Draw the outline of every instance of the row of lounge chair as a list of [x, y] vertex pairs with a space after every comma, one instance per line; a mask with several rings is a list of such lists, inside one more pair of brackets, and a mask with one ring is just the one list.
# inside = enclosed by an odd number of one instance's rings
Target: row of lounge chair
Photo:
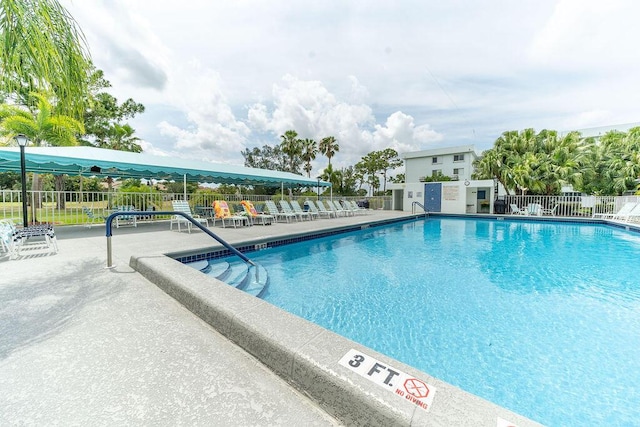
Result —
[[629, 222], [640, 222], [640, 202], [627, 202], [615, 213], [598, 213], [593, 215], [594, 218], [608, 219], [613, 220]]
[[[222, 200], [216, 200], [210, 210], [214, 215], [205, 216], [193, 213], [187, 201], [176, 200], [172, 202], [174, 212], [181, 212], [190, 216], [195, 220], [208, 227], [210, 219], [214, 227], [219, 220], [223, 228], [230, 224], [235, 228], [245, 226], [251, 226], [256, 224], [269, 225], [274, 222], [294, 222], [307, 220], [309, 221], [321, 218], [336, 218], [340, 216], [351, 216], [367, 212], [365, 208], [361, 208], [354, 202], [344, 201], [340, 203], [336, 201], [326, 201], [326, 205], [321, 201], [314, 202], [310, 200], [305, 201], [305, 209], [295, 200], [290, 202], [283, 200], [279, 201], [280, 209], [271, 199], [265, 202], [266, 212], [258, 212], [252, 202], [244, 200], [240, 203], [244, 211], [240, 214], [232, 212], [227, 202]], [[170, 230], [175, 224], [178, 231], [181, 231], [183, 224], [190, 233], [191, 231], [192, 223], [182, 215], [172, 215], [170, 222]]]
[[298, 221], [322, 218], [336, 218], [340, 216], [353, 216], [360, 213], [366, 213], [366, 209], [360, 207], [354, 202], [345, 201], [341, 202], [329, 200], [325, 202], [318, 200], [316, 201], [308, 200], [304, 202], [308, 210], [303, 210], [297, 201], [288, 202], [284, 200], [279, 201], [281, 209], [279, 210], [273, 201], [266, 201], [266, 207], [268, 212], [275, 217], [277, 221], [282, 220], [288, 222], [292, 220]]
[[[597, 218], [621, 221], [630, 222], [640, 222], [640, 202], [626, 202], [616, 213], [599, 213], [593, 214], [593, 218]], [[542, 216], [543, 215], [554, 215], [558, 205], [551, 209], [544, 209], [541, 204], [533, 203], [521, 209], [515, 204], [510, 205], [512, 215]]]

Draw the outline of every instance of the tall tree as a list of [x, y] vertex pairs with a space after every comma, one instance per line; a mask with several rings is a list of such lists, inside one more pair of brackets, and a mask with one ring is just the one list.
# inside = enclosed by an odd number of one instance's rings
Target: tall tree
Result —
[[111, 87], [111, 83], [105, 79], [103, 71], [92, 67], [92, 72], [89, 77], [88, 90], [85, 101], [86, 109], [84, 115], [85, 133], [82, 137], [81, 144], [128, 151], [138, 152], [142, 150], [138, 143], [130, 139], [133, 143], [122, 145], [121, 137], [123, 129], [132, 133], [127, 137], [132, 138], [135, 131], [125, 120], [145, 111], [144, 105], [136, 102], [130, 98], [120, 105], [116, 98], [103, 90]]
[[300, 140], [297, 138], [298, 134], [293, 130], [287, 130], [281, 137], [281, 143], [280, 145], [282, 152], [286, 154], [289, 158], [289, 164], [288, 171], [294, 173], [299, 174], [299, 168], [301, 163], [302, 147]]
[[600, 161], [604, 165], [603, 170], [606, 181], [606, 185], [604, 189], [606, 194], [615, 194], [619, 195], [626, 191], [636, 189], [637, 187], [637, 180], [640, 176], [640, 127], [635, 127], [626, 132], [622, 132], [612, 131], [605, 134], [601, 139], [602, 149], [600, 153]]
[[369, 185], [372, 193], [372, 195], [379, 189], [380, 185], [379, 178], [377, 175], [381, 168], [381, 163], [379, 153], [374, 151], [364, 156], [355, 166], [356, 170], [363, 178], [364, 182]]
[[323, 171], [320, 177], [323, 181], [331, 182], [334, 193], [338, 191], [341, 184], [341, 177], [338, 171], [334, 171], [332, 165], [328, 165]]
[[339, 150], [339, 145], [334, 136], [329, 136], [324, 138], [320, 141], [319, 148], [319, 152], [328, 158], [328, 164], [331, 165], [331, 159]]
[[386, 194], [387, 174], [389, 170], [395, 169], [403, 165], [402, 159], [399, 159], [397, 151], [391, 148], [387, 148], [379, 152], [380, 170], [383, 176], [383, 190]]
[[87, 91], [87, 78], [90, 68], [89, 54], [84, 37], [76, 22], [64, 7], [56, 0], [0, 0], [0, 42], [2, 46], [0, 50], [0, 89], [6, 94], [13, 94], [17, 104], [26, 104], [19, 96], [35, 90], [53, 92], [61, 113], [74, 117], [80, 117], [84, 109], [83, 96]]
[[247, 148], [241, 152], [245, 160], [243, 166], [270, 170], [287, 171], [287, 156], [282, 151], [280, 145], [275, 146], [265, 145], [261, 148], [257, 147], [251, 149]]
[[311, 161], [315, 159], [318, 152], [317, 144], [315, 140], [307, 138], [301, 141], [302, 147], [302, 154], [301, 159], [305, 162], [304, 169], [309, 178], [311, 175], [311, 169], [312, 171]]
[[537, 133], [532, 129], [526, 129], [520, 132], [514, 131], [504, 132], [496, 141], [493, 148], [484, 152], [482, 156], [474, 162], [475, 171], [473, 177], [477, 179], [498, 179], [508, 192], [512, 190], [523, 194], [527, 192], [535, 194], [558, 194], [561, 190], [561, 185], [567, 183], [579, 186], [582, 181], [583, 164], [587, 146], [578, 133], [572, 132], [560, 138], [556, 131], [544, 130]]

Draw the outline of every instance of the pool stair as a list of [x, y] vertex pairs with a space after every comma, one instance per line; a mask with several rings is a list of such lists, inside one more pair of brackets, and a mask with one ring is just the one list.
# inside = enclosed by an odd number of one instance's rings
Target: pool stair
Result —
[[192, 262], [185, 264], [189, 266], [230, 285], [257, 297], [261, 297], [266, 290], [268, 283], [268, 271], [259, 265], [252, 266], [240, 260], [231, 262], [224, 260], [215, 260], [213, 261], [203, 260]]

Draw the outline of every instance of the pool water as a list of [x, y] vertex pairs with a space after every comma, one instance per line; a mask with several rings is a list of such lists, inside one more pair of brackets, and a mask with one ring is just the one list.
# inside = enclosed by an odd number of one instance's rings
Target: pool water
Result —
[[308, 241], [261, 251], [250, 255], [269, 271], [270, 283], [264, 300], [417, 368], [443, 380], [546, 425], [632, 425], [640, 423], [640, 235], [597, 224], [588, 224], [450, 219], [428, 219]]

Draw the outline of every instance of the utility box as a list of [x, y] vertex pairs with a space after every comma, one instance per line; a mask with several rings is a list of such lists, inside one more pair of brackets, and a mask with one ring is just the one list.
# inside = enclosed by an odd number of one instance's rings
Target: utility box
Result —
[[502, 199], [496, 199], [494, 202], [494, 213], [497, 214], [505, 214], [506, 212], [506, 201]]

